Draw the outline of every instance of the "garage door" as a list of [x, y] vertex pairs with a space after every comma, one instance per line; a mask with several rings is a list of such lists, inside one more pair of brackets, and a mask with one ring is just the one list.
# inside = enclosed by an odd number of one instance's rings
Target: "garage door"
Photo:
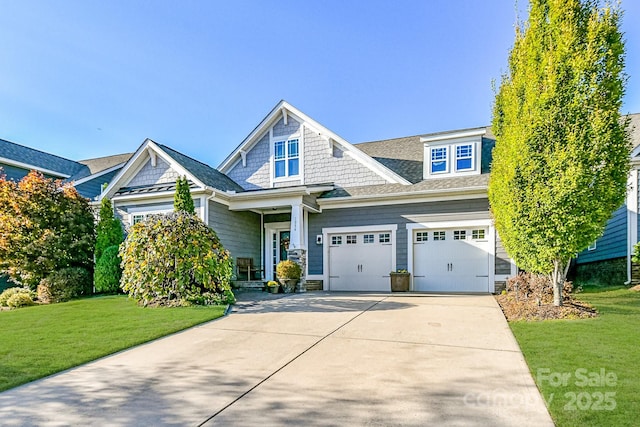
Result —
[[488, 228], [476, 227], [474, 228], [462, 228], [417, 230], [413, 231], [413, 257], [414, 291], [469, 292], [488, 292], [489, 260], [489, 253]]
[[363, 233], [345, 233], [328, 235], [329, 243], [329, 289], [336, 291], [390, 291], [390, 281], [389, 274], [392, 268], [392, 236], [390, 232], [367, 232]]

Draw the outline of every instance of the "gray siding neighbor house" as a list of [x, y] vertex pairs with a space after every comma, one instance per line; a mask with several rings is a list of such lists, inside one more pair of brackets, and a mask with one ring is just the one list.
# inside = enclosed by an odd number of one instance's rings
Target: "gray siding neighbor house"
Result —
[[[77, 162], [67, 161], [62, 177], [74, 182], [79, 191], [97, 204], [104, 197], [111, 199], [117, 214], [127, 228], [151, 214], [172, 211], [176, 177], [187, 176], [198, 216], [214, 229], [234, 259], [249, 258], [258, 271], [255, 278], [265, 280], [274, 278], [276, 264], [287, 257], [302, 264], [306, 281], [330, 291], [390, 291], [390, 272], [404, 269], [411, 273], [411, 290], [437, 292], [496, 292], [518, 268], [504, 250], [490, 217], [487, 190], [491, 153], [495, 140], [490, 128], [481, 127], [355, 144], [350, 143], [285, 101], [280, 101], [237, 147], [215, 168], [149, 139], [145, 140], [133, 154]], [[601, 262], [597, 254], [622, 258], [627, 257], [630, 242], [626, 240], [632, 219], [637, 241], [637, 169], [633, 169], [636, 179], [634, 204], [636, 216], [631, 219], [628, 207], [618, 211], [594, 250], [578, 256], [578, 263]], [[45, 161], [26, 168], [37, 166], [55, 168]]]

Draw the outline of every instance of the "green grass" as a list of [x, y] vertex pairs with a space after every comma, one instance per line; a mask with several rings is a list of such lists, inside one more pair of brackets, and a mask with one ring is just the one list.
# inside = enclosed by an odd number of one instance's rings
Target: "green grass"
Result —
[[65, 303], [28, 307], [16, 310], [0, 312], [0, 391], [76, 366], [101, 357], [219, 317], [223, 315], [225, 307], [142, 308], [125, 296], [105, 296], [82, 299]]
[[[624, 289], [605, 290], [592, 289], [578, 295], [578, 299], [591, 303], [600, 313], [599, 318], [584, 320], [561, 320], [538, 322], [514, 322], [510, 324], [523, 352], [532, 374], [546, 402], [550, 412], [557, 426], [640, 426], [640, 381], [638, 377], [640, 358], [640, 293]], [[558, 379], [561, 374], [569, 375], [565, 381]], [[604, 369], [604, 382], [601, 376]], [[587, 376], [587, 383], [582, 379]]]

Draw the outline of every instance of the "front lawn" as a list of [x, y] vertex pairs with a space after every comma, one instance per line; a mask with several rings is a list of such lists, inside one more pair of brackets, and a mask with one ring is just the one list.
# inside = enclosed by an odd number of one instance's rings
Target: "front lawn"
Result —
[[600, 313], [599, 318], [582, 320], [557, 320], [538, 322], [517, 321], [509, 324], [523, 352], [530, 369], [557, 426], [627, 426], [638, 425], [640, 410], [640, 382], [638, 375], [640, 332], [640, 293], [623, 289], [580, 293], [577, 298], [593, 305]]
[[163, 308], [142, 308], [125, 296], [103, 296], [83, 299], [57, 304], [30, 307], [0, 312], [0, 391], [73, 367], [104, 356], [222, 316], [225, 306]]

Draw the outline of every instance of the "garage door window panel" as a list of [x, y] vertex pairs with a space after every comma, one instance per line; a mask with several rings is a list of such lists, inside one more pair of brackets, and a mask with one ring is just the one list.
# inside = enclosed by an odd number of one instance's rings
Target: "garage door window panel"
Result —
[[416, 235], [415, 241], [418, 242], [424, 242], [428, 241], [428, 232], [417, 232]]
[[342, 243], [342, 236], [332, 236], [331, 239], [331, 244], [334, 245], [341, 245]]
[[433, 234], [433, 240], [436, 241], [445, 241], [446, 239], [446, 232], [444, 231], [434, 231]]
[[350, 245], [353, 244], [357, 244], [357, 235], [347, 235], [346, 238], [346, 244]]
[[466, 238], [466, 230], [454, 230], [453, 235], [453, 240], [465, 240]]
[[365, 234], [363, 237], [363, 243], [366, 244], [370, 244], [375, 243], [375, 238], [374, 234]]
[[474, 229], [476, 230], [472, 230], [472, 239], [475, 240], [484, 240], [486, 239], [485, 234], [485, 230], [483, 229]]

